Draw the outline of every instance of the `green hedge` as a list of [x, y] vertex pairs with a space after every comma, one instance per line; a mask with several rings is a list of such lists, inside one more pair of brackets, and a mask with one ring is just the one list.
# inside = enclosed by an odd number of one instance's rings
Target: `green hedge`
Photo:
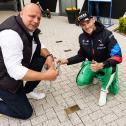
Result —
[[126, 18], [125, 17], [121, 17], [120, 19], [119, 17], [119, 32], [121, 32], [125, 34], [126, 34]]

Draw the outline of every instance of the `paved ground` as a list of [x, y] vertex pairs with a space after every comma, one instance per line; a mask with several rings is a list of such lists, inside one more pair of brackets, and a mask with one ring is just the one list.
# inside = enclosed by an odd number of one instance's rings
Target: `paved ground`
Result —
[[[51, 82], [51, 88], [49, 82], [42, 81], [38, 88], [36, 90], [47, 93], [47, 97], [45, 99], [36, 101], [37, 100], [30, 100], [31, 103], [34, 109], [33, 115], [30, 119], [26, 120], [20, 120], [12, 118], [2, 115], [0, 115], [0, 126], [126, 126], [126, 83], [125, 85], [126, 77], [126, 58], [125, 60], [126, 54], [126, 37], [123, 36], [115, 32], [114, 34], [120, 44], [122, 48], [123, 55], [124, 59], [123, 58], [123, 63], [119, 65], [120, 94], [114, 96], [110, 94], [108, 95], [107, 104], [103, 107], [98, 107], [98, 101], [100, 88], [99, 84], [95, 85], [91, 85], [85, 88], [81, 89], [76, 86], [75, 78], [77, 74], [81, 64], [78, 64], [69, 66], [65, 65], [61, 67], [60, 74], [56, 81]], [[43, 18], [41, 22], [40, 28], [42, 31], [40, 38], [49, 49], [54, 56], [58, 58], [65, 58], [76, 54], [79, 47], [78, 44], [78, 35], [82, 32], [80, 27], [73, 24], [68, 24], [67, 17], [53, 16], [51, 19]], [[77, 111], [68, 115], [65, 113], [64, 109], [71, 106], [75, 105], [77, 104], [81, 109]], [[4, 12], [0, 11], [0, 23], [7, 17], [13, 14], [17, 14], [14, 12]], [[110, 28], [110, 29], [114, 29], [115, 25]]]

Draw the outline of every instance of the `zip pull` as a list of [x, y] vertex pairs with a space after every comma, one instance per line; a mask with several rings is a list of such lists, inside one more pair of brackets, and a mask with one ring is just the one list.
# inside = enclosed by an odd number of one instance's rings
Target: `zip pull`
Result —
[[92, 53], [94, 56], [95, 51], [94, 53], [94, 48], [92, 48]]
[[92, 56], [93, 60], [95, 57], [95, 53], [94, 49], [93, 40], [91, 40], [92, 52]]
[[93, 64], [97, 63], [96, 62], [93, 58], [92, 63]]

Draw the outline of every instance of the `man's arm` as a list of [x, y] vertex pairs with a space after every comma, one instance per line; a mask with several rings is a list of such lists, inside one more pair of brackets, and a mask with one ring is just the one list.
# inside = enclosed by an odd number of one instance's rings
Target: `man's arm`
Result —
[[68, 61], [67, 65], [75, 64], [80, 62], [85, 61], [85, 57], [83, 49], [82, 50], [81, 46], [77, 54], [77, 55], [74, 56], [67, 59]]
[[42, 48], [40, 54], [42, 56], [46, 58], [50, 53], [47, 48]]
[[75, 64], [81, 62], [85, 60], [85, 57], [81, 54], [81, 50], [79, 50], [77, 55], [70, 57], [66, 59], [59, 59], [57, 62], [57, 63], [70, 65]]
[[45, 65], [46, 68], [50, 68], [53, 62], [54, 62], [54, 58], [52, 54], [49, 52], [47, 48], [42, 48], [41, 50], [41, 54], [40, 55], [46, 58]]
[[29, 69], [22, 79], [22, 80], [29, 81], [42, 80], [55, 80], [58, 74], [58, 71], [56, 70], [54, 65], [52, 65], [48, 70], [44, 72], [40, 72], [34, 71]]
[[99, 63], [95, 61], [92, 61], [91, 67], [92, 71], [96, 72], [101, 69], [112, 66], [116, 66], [114, 65], [118, 64], [122, 62], [122, 56], [121, 49], [118, 43], [114, 37], [112, 33], [108, 36], [108, 37], [106, 41], [108, 44], [107, 43], [108, 52], [110, 56], [110, 58], [106, 59], [103, 63]]
[[30, 81], [34, 80], [32, 81], [37, 80], [53, 80], [57, 78], [55, 77], [59, 74], [58, 73], [55, 68], [54, 61], [52, 53], [51, 55], [47, 48], [42, 48], [41, 50], [41, 54], [40, 55], [46, 58], [45, 66], [46, 64], [47, 66], [45, 67], [50, 68], [48, 70], [44, 72], [40, 72], [34, 71], [29, 69], [28, 71], [22, 79], [23, 80], [27, 80], [25, 81], [30, 80]]
[[104, 67], [115, 66], [117, 64], [118, 64], [122, 62], [122, 56], [121, 49], [117, 41], [113, 35], [112, 33], [108, 36], [107, 41], [108, 45], [107, 46], [109, 52], [110, 58], [109, 58], [105, 61], [103, 62], [104, 66]]
[[[22, 52], [23, 48], [23, 44], [21, 39], [19, 35], [14, 31], [10, 30], [6, 30], [1, 32], [0, 44], [3, 56], [4, 61], [7, 71], [10, 76], [11, 77], [15, 79], [16, 80], [30, 80], [28, 81], [37, 80], [51, 80], [55, 79], [58, 73], [55, 69], [54, 65], [52, 63], [52, 66], [48, 71], [44, 72], [37, 72], [29, 69], [24, 66], [22, 66], [21, 61], [22, 63], [23, 56]], [[6, 37], [7, 36], [9, 37]], [[45, 55], [46, 57], [46, 54]]]
[[70, 65], [75, 64], [80, 62], [85, 61], [85, 59], [84, 50], [80, 47], [79, 51], [78, 52], [75, 56], [70, 57], [66, 59], [59, 59], [57, 62], [61, 64], [65, 64]]

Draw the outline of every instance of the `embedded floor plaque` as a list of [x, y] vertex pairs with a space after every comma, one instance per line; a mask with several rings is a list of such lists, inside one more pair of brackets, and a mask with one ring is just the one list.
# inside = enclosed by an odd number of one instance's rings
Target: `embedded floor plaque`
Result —
[[68, 50], [64, 50], [64, 52], [68, 52], [73, 50], [70, 49], [66, 49]]
[[56, 41], [56, 43], [59, 43], [64, 41]]
[[79, 107], [78, 105], [74, 105], [74, 106], [69, 107], [63, 110], [67, 113], [65, 114], [70, 114], [75, 112], [81, 109]]

